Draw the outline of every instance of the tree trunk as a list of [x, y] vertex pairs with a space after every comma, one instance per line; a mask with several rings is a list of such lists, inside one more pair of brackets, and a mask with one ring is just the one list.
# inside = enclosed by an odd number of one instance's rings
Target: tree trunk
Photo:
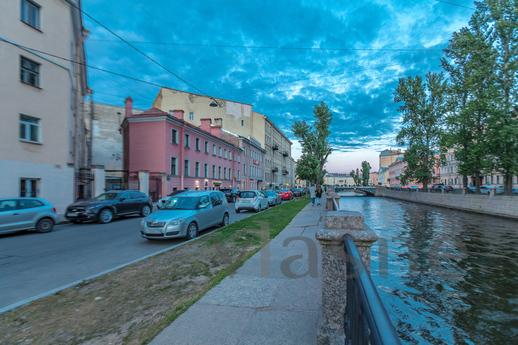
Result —
[[464, 175], [462, 175], [462, 181], [463, 187], [465, 190], [468, 186], [468, 177]]
[[504, 194], [507, 195], [512, 195], [512, 190], [513, 186], [512, 179], [513, 181], [513, 176], [507, 172], [504, 175]]

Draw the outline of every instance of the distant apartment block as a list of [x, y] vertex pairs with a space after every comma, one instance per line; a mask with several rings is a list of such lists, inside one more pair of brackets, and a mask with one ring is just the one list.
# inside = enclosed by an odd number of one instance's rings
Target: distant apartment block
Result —
[[[89, 181], [81, 178], [82, 169], [88, 167], [87, 125], [83, 111], [84, 99], [88, 92], [85, 64], [84, 42], [86, 35], [80, 12], [70, 4], [81, 6], [80, 0], [0, 0], [0, 103], [2, 108], [0, 131], [0, 168], [2, 175], [0, 182], [0, 195], [4, 197], [11, 196], [37, 196], [46, 198], [56, 206], [59, 212], [77, 197], [87, 193]], [[79, 62], [75, 64], [52, 56], [48, 54]]]

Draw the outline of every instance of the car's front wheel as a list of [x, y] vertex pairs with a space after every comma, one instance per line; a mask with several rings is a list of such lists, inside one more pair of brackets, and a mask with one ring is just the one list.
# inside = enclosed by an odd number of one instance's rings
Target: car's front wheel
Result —
[[151, 209], [149, 205], [145, 205], [141, 208], [141, 212], [140, 213], [142, 217], [146, 217], [151, 213]]
[[110, 223], [113, 219], [113, 212], [109, 209], [106, 208], [102, 210], [101, 211], [99, 214], [99, 221], [101, 224], [105, 224]]
[[198, 235], [198, 227], [196, 223], [195, 222], [191, 222], [188, 226], [187, 231], [187, 236], [189, 239], [193, 239], [197, 237]]
[[52, 219], [48, 218], [43, 218], [38, 221], [36, 225], [36, 231], [42, 233], [51, 232], [54, 226], [54, 222]]
[[223, 219], [220, 225], [223, 226], [227, 226], [229, 223], [229, 214], [227, 213], [225, 213], [223, 217]]

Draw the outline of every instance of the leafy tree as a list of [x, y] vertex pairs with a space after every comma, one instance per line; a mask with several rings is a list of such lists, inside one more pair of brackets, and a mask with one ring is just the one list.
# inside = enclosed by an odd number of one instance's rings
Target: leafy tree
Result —
[[484, 172], [491, 172], [495, 169], [501, 171], [505, 177], [506, 190], [510, 194], [512, 187], [512, 177], [518, 171], [518, 127], [516, 109], [517, 45], [516, 21], [517, 22], [516, 8], [510, 0], [487, 0], [477, 3], [477, 9], [471, 18], [468, 26], [455, 33], [451, 39], [442, 63], [449, 77], [448, 98], [449, 111], [447, 119], [447, 129], [443, 145], [455, 148], [456, 157], [459, 162], [459, 173], [463, 175], [463, 185], [467, 186], [467, 176], [472, 176], [478, 189]]
[[322, 184], [325, 172], [324, 167], [328, 157], [332, 151], [328, 139], [330, 132], [329, 128], [332, 118], [332, 114], [325, 103], [321, 101], [314, 109], [315, 122], [311, 125], [304, 121], [296, 121], [293, 125], [293, 131], [301, 144], [302, 148], [302, 154], [297, 163], [296, 173], [301, 178], [313, 183]]
[[402, 115], [402, 127], [397, 136], [397, 140], [400, 145], [406, 145], [407, 149], [404, 156], [408, 166], [403, 174], [403, 180], [415, 180], [423, 184], [425, 190], [432, 178], [432, 170], [437, 161], [435, 154], [440, 150], [443, 117], [446, 109], [445, 94], [446, 85], [441, 74], [433, 73], [428, 73], [424, 81], [420, 76], [404, 78], [400, 79], [396, 90], [394, 99], [396, 103], [401, 103], [399, 110]]
[[518, 83], [518, 8], [515, 0], [488, 0], [477, 4], [476, 13], [472, 16], [481, 16], [481, 29], [484, 34], [486, 43], [493, 50], [494, 60], [494, 75], [496, 86], [496, 99], [494, 111], [489, 114], [487, 133], [490, 153], [491, 167], [504, 174], [504, 186], [506, 194], [512, 194], [512, 176], [518, 174], [518, 111], [517, 107]]
[[371, 167], [368, 161], [363, 161], [361, 165], [362, 165], [361, 172], [362, 184], [363, 186], [367, 186], [369, 184], [369, 180]]
[[350, 175], [353, 179], [354, 184], [357, 184], [357, 178], [355, 170], [353, 170], [355, 169], [351, 170]]

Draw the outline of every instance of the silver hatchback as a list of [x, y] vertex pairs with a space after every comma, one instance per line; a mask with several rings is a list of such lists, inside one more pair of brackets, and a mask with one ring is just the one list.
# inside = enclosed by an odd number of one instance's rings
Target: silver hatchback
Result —
[[51, 231], [58, 219], [55, 208], [47, 200], [40, 198], [4, 198], [0, 199], [0, 234], [23, 230], [34, 230], [38, 232], [47, 232]]
[[165, 239], [186, 237], [190, 239], [197, 237], [199, 232], [208, 228], [219, 225], [226, 226], [229, 222], [229, 217], [228, 206], [225, 195], [219, 191], [187, 191], [171, 197], [158, 211], [151, 214], [141, 221], [141, 234], [144, 238], [151, 239]]

